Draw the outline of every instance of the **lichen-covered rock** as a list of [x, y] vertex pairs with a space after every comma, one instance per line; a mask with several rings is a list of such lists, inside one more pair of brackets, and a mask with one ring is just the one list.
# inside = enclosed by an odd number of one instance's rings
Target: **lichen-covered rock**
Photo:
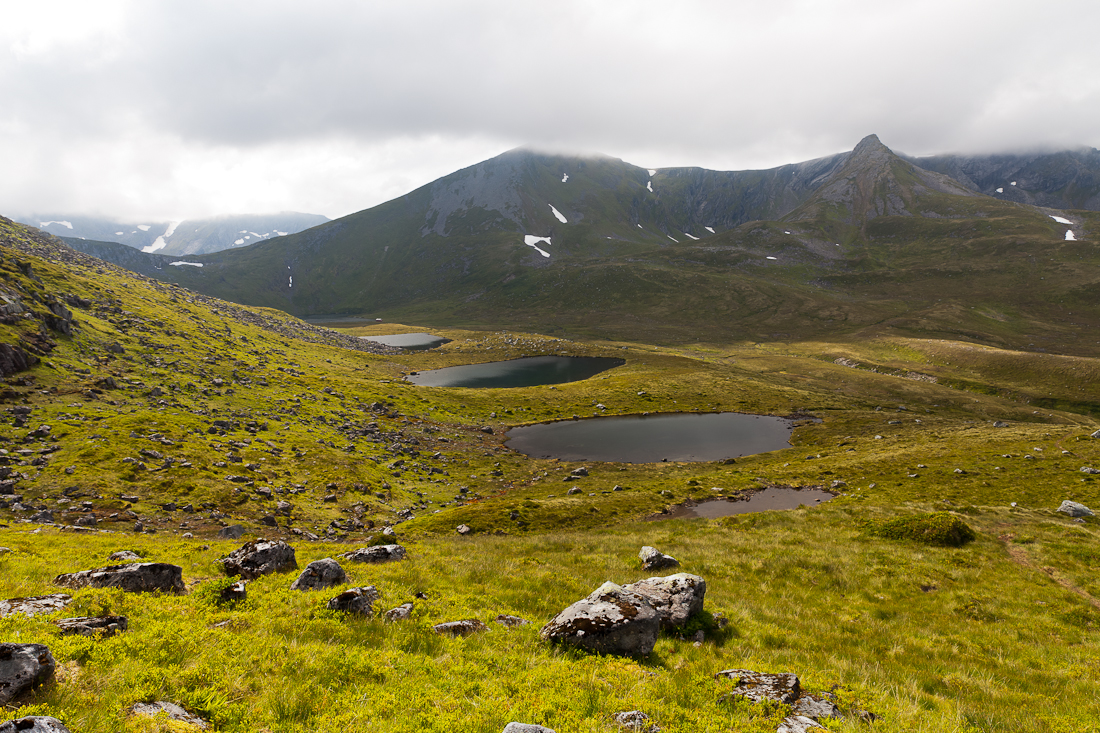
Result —
[[51, 613], [67, 606], [73, 598], [67, 594], [52, 594], [41, 596], [17, 598], [0, 601], [0, 618], [16, 613], [21, 613], [26, 616], [31, 617], [41, 614]]
[[632, 710], [615, 713], [612, 717], [618, 725], [630, 731], [636, 731], [640, 733], [659, 733], [661, 729], [657, 724], [652, 723], [650, 717], [645, 713], [639, 710]]
[[818, 720], [825, 718], [841, 718], [841, 713], [838, 707], [830, 700], [808, 694], [804, 694], [792, 706], [792, 713]]
[[715, 674], [716, 678], [727, 678], [737, 681], [737, 687], [729, 694], [743, 697], [755, 703], [769, 700], [786, 704], [792, 704], [799, 698], [801, 691], [799, 678], [794, 673], [762, 673], [741, 669], [728, 669]]
[[60, 575], [55, 578], [54, 583], [61, 586], [76, 589], [88, 587], [97, 588], [117, 588], [129, 592], [161, 592], [179, 594], [185, 593], [181, 566], [165, 563], [131, 563]]
[[0, 643], [0, 706], [6, 705], [11, 701], [50, 679], [54, 673], [56, 665], [48, 646], [37, 644]]
[[1056, 511], [1060, 513], [1066, 514], [1071, 517], [1081, 517], [1094, 516], [1094, 512], [1086, 506], [1077, 502], [1068, 500], [1064, 500]]
[[660, 615], [645, 597], [608, 581], [584, 599], [570, 605], [547, 623], [540, 632], [541, 637], [553, 643], [561, 643], [600, 653], [637, 656], [647, 656], [655, 645], [661, 621]]
[[169, 719], [189, 724], [203, 730], [209, 729], [210, 725], [204, 720], [188, 712], [183, 708], [171, 702], [159, 701], [151, 703], [138, 703], [131, 707], [131, 713], [150, 717], [154, 717], [163, 711]]
[[79, 617], [55, 620], [54, 624], [60, 628], [63, 634], [76, 634], [86, 636], [94, 636], [109, 637], [120, 631], [125, 631], [128, 627], [128, 619], [123, 616], [104, 616], [102, 617]]
[[642, 562], [643, 569], [648, 570], [660, 570], [675, 567], [679, 567], [679, 561], [672, 557], [661, 552], [655, 548], [650, 546], [643, 546], [639, 553], [639, 558]]
[[800, 715], [793, 715], [784, 719], [777, 728], [776, 733], [809, 733], [812, 731], [825, 730], [822, 726], [818, 725], [814, 720], [808, 717]]
[[269, 573], [290, 571], [298, 568], [294, 549], [282, 540], [271, 541], [258, 539], [249, 542], [231, 553], [220, 561], [227, 575], [240, 577], [245, 580], [252, 580]]
[[467, 619], [465, 620], [441, 623], [433, 626], [433, 630], [439, 634], [444, 634], [452, 636], [468, 636], [472, 634], [488, 630], [488, 628], [482, 621], [475, 619]]
[[31, 716], [0, 723], [0, 733], [71, 733], [58, 719], [48, 716]]
[[385, 621], [390, 623], [405, 620], [411, 617], [415, 605], [411, 602], [407, 602], [385, 612], [384, 617]]
[[353, 562], [370, 563], [379, 563], [400, 560], [406, 556], [406, 549], [397, 543], [377, 546], [360, 548], [350, 552], [341, 554], [340, 557]]
[[139, 561], [142, 559], [138, 554], [128, 550], [123, 550], [117, 551], [109, 555], [108, 559], [113, 562], [132, 561]]
[[702, 577], [686, 573], [678, 573], [664, 577], [652, 577], [624, 586], [623, 589], [644, 597], [659, 614], [663, 628], [673, 628], [683, 626], [691, 616], [702, 610], [706, 591], [706, 582]]
[[555, 731], [540, 725], [515, 722], [509, 722], [501, 733], [555, 733]]
[[327, 609], [357, 614], [369, 617], [373, 616], [373, 603], [379, 599], [380, 595], [374, 586], [367, 586], [348, 589], [330, 600], [327, 605]]
[[529, 620], [517, 616], [504, 614], [499, 614], [495, 619], [496, 622], [507, 627], [512, 628], [520, 627], [531, 624]]
[[325, 589], [341, 585], [347, 582], [347, 577], [343, 568], [334, 560], [330, 558], [324, 558], [309, 564], [292, 584], [290, 589], [303, 591]]

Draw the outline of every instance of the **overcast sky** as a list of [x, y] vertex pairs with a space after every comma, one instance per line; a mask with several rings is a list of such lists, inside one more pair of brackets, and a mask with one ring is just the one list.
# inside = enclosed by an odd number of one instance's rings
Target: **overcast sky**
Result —
[[897, 152], [923, 154], [1100, 145], [1100, 4], [1093, 0], [912, 0], [903, 4], [878, 0], [661, 1], [501, 2], [224, 0], [35, 2], [0, 0], [0, 162], [0, 214], [97, 213], [134, 220], [293, 210], [337, 217], [369, 207], [518, 145], [608, 154], [645, 167], [692, 165], [725, 170], [765, 168], [848, 150], [872, 131]]

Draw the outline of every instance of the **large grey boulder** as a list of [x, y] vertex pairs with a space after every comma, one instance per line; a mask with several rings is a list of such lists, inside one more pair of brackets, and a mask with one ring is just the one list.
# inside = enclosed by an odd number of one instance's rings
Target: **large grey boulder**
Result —
[[243, 525], [237, 524], [224, 527], [218, 531], [217, 535], [219, 539], [238, 539], [244, 535], [246, 530]]
[[555, 731], [540, 725], [515, 722], [509, 722], [501, 733], [555, 733]]
[[801, 696], [800, 680], [794, 673], [763, 673], [741, 669], [729, 669], [717, 673], [715, 677], [736, 680], [738, 686], [729, 694], [746, 698], [752, 702], [757, 703], [769, 700], [786, 704], [792, 704]]
[[825, 718], [832, 718], [837, 719], [842, 717], [840, 710], [835, 703], [828, 699], [821, 698], [810, 694], [805, 694], [792, 705], [792, 714], [799, 715], [818, 720]]
[[97, 588], [118, 588], [128, 592], [161, 592], [179, 594], [185, 593], [181, 566], [165, 563], [132, 563], [58, 575], [54, 581], [55, 585], [76, 589], [88, 587]]
[[812, 733], [812, 731], [819, 731], [826, 730], [815, 721], [808, 717], [800, 715], [794, 715], [786, 717], [776, 729], [776, 733]]
[[353, 562], [370, 563], [379, 563], [400, 560], [406, 556], [406, 551], [403, 546], [395, 544], [360, 548], [350, 552], [341, 554], [340, 557]]
[[31, 716], [0, 723], [0, 733], [71, 733], [57, 718], [45, 716]]
[[380, 595], [374, 586], [352, 588], [347, 590], [330, 600], [327, 605], [327, 609], [362, 615], [370, 618], [373, 614], [373, 603], [380, 599]]
[[330, 558], [324, 558], [309, 564], [292, 584], [290, 589], [303, 591], [325, 589], [341, 585], [347, 582], [347, 577], [343, 568], [334, 560]]
[[1056, 511], [1060, 513], [1066, 514], [1072, 517], [1081, 517], [1094, 516], [1094, 512], [1086, 506], [1077, 502], [1068, 500], [1064, 500]]
[[477, 619], [466, 619], [464, 620], [440, 623], [433, 626], [433, 630], [438, 634], [448, 635], [453, 637], [462, 636], [467, 636], [488, 630], [488, 628], [484, 623]]
[[183, 708], [171, 702], [158, 701], [151, 703], [137, 703], [130, 709], [133, 714], [154, 717], [163, 711], [169, 719], [190, 724], [204, 730], [209, 729], [210, 725], [204, 720], [188, 712]]
[[56, 665], [55, 661], [47, 646], [38, 644], [0, 643], [0, 706], [6, 705], [11, 701], [53, 677]]
[[101, 617], [79, 617], [55, 620], [53, 623], [60, 628], [63, 634], [74, 634], [92, 637], [97, 636], [104, 638], [111, 636], [120, 631], [125, 631], [128, 627], [128, 619], [123, 616], [105, 616]]
[[660, 616], [662, 628], [673, 628], [683, 626], [690, 617], [702, 610], [706, 591], [706, 583], [702, 577], [686, 573], [678, 573], [664, 577], [652, 577], [624, 586], [623, 589], [644, 597]]
[[586, 598], [574, 603], [558, 614], [541, 629], [540, 636], [553, 643], [560, 643], [600, 653], [637, 656], [648, 656], [655, 645], [661, 621], [660, 615], [645, 597], [609, 582], [602, 585]]
[[661, 552], [655, 548], [650, 546], [643, 546], [639, 553], [639, 557], [645, 570], [660, 570], [675, 567], [679, 567], [679, 561], [672, 557]]
[[65, 607], [73, 600], [69, 594], [52, 594], [41, 596], [17, 598], [0, 601], [0, 618], [16, 613], [21, 613], [26, 616], [31, 617], [41, 614], [51, 613]]
[[249, 542], [220, 560], [227, 575], [240, 577], [246, 580], [252, 580], [269, 573], [290, 571], [298, 568], [294, 549], [282, 540], [270, 541], [263, 539], [258, 539]]

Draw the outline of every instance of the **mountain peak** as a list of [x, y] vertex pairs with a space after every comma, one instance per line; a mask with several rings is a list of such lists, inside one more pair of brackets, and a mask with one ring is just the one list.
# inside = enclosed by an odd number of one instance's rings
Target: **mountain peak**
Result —
[[870, 134], [861, 140], [855, 147], [852, 152], [854, 155], [881, 150], [889, 150], [880, 140], [876, 134]]

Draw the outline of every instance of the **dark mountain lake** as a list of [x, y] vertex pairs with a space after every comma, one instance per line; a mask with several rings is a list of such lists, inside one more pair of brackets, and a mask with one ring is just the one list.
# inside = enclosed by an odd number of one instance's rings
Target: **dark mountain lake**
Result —
[[507, 447], [525, 454], [542, 458], [558, 458], [563, 460], [644, 463], [667, 461], [714, 461], [787, 448], [793, 425], [790, 419], [737, 413], [674, 413], [643, 416], [616, 416], [538, 424], [514, 428], [507, 433]]
[[405, 333], [375, 336], [364, 336], [360, 338], [388, 346], [411, 350], [428, 350], [449, 342], [449, 339], [428, 333]]
[[540, 356], [522, 358], [505, 361], [450, 367], [416, 373], [406, 377], [407, 381], [421, 386], [483, 388], [512, 388], [564, 383], [582, 380], [625, 363], [623, 359], [603, 357], [582, 357]]
[[653, 517], [653, 519], [684, 519], [705, 518], [710, 519], [740, 514], [763, 511], [796, 509], [800, 506], [814, 506], [834, 498], [833, 494], [820, 489], [799, 489], [787, 487], [768, 487], [744, 499], [717, 499], [701, 502], [694, 506], [681, 505], [673, 508], [669, 513]]

